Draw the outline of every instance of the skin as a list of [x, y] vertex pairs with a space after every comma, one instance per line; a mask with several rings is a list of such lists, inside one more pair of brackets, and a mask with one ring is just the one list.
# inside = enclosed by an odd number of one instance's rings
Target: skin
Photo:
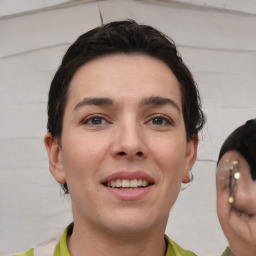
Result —
[[[233, 254], [237, 256], [256, 256], [256, 182], [252, 180], [250, 173], [250, 167], [244, 158], [237, 151], [230, 151], [224, 154], [219, 163], [217, 171], [217, 210], [220, 223], [228, 241]], [[235, 200], [233, 204], [228, 203], [229, 191], [223, 184], [223, 178], [224, 173], [234, 160], [238, 160], [238, 169], [240, 173], [240, 177], [237, 181]]]
[[[150, 255], [159, 256], [165, 255], [164, 233], [170, 210], [179, 194], [181, 182], [189, 182], [188, 172], [192, 167], [196, 158], [198, 140], [197, 136], [187, 142], [182, 111], [181, 95], [178, 81], [167, 65], [158, 60], [148, 56], [136, 54], [118, 54], [99, 58], [83, 65], [75, 74], [70, 84], [67, 103], [65, 109], [61, 142], [53, 138], [48, 132], [45, 137], [45, 143], [48, 153], [50, 170], [57, 182], [62, 183], [67, 182], [72, 202], [72, 208], [74, 220], [74, 230], [68, 241], [68, 248], [71, 255], [121, 255]], [[113, 193], [101, 183], [111, 175], [133, 175], [137, 173], [150, 176], [152, 186], [141, 196], [139, 188], [135, 192], [136, 196], [128, 190], [125, 196]], [[161, 104], [156, 104], [156, 98], [160, 100]]]

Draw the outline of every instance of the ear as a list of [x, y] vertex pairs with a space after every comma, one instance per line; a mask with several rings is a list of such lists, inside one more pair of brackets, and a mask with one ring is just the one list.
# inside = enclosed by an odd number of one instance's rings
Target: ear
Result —
[[189, 171], [187, 170], [185, 170], [182, 177], [182, 183], [188, 184], [187, 183], [191, 182], [191, 178], [189, 174]]
[[48, 132], [45, 136], [44, 139], [45, 146], [47, 150], [48, 153], [49, 167], [51, 173], [57, 182], [61, 184], [64, 184], [66, 181], [63, 165], [62, 149], [61, 148], [57, 140], [52, 137], [51, 133]]
[[188, 171], [191, 170], [196, 160], [197, 154], [198, 140], [198, 136], [197, 134], [193, 136], [191, 140], [187, 143], [187, 147], [185, 161], [185, 168], [184, 173], [182, 178], [182, 182], [185, 183], [189, 183], [191, 180], [191, 178]]

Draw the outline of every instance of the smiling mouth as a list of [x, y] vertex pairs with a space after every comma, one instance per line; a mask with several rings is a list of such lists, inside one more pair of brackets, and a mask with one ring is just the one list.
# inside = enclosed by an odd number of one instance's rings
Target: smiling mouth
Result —
[[103, 184], [105, 186], [110, 188], [125, 189], [135, 189], [149, 187], [147, 186], [153, 185], [153, 184], [144, 179], [134, 179], [130, 180], [126, 179], [115, 179], [117, 180], [112, 180]]

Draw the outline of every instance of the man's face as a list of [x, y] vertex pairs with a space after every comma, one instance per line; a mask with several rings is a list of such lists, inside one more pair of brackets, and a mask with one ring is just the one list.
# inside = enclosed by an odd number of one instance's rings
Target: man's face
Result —
[[162, 62], [149, 56], [134, 54], [116, 54], [94, 60], [82, 66], [75, 74], [71, 82], [64, 114], [61, 142], [61, 148], [55, 142], [57, 166], [51, 170], [57, 181], [67, 182], [72, 202], [72, 207], [75, 223], [83, 223], [91, 227], [115, 233], [129, 233], [140, 232], [158, 228], [164, 231], [170, 209], [176, 200], [185, 171], [191, 168], [195, 159], [197, 142], [193, 140], [187, 143], [182, 111], [181, 96], [178, 81], [169, 68]]

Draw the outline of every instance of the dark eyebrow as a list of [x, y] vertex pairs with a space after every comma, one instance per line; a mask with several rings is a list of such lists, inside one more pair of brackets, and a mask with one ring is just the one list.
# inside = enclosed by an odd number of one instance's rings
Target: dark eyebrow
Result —
[[74, 108], [75, 111], [76, 109], [85, 105], [98, 105], [96, 106], [105, 105], [114, 105], [113, 100], [112, 100], [108, 98], [102, 98], [95, 97], [91, 98], [85, 98], [77, 104], [76, 105]]
[[181, 112], [180, 108], [177, 103], [173, 100], [169, 98], [166, 98], [158, 96], [153, 96], [143, 99], [142, 104], [143, 105], [156, 105], [160, 106], [164, 105], [169, 104], [175, 108], [179, 113]]

